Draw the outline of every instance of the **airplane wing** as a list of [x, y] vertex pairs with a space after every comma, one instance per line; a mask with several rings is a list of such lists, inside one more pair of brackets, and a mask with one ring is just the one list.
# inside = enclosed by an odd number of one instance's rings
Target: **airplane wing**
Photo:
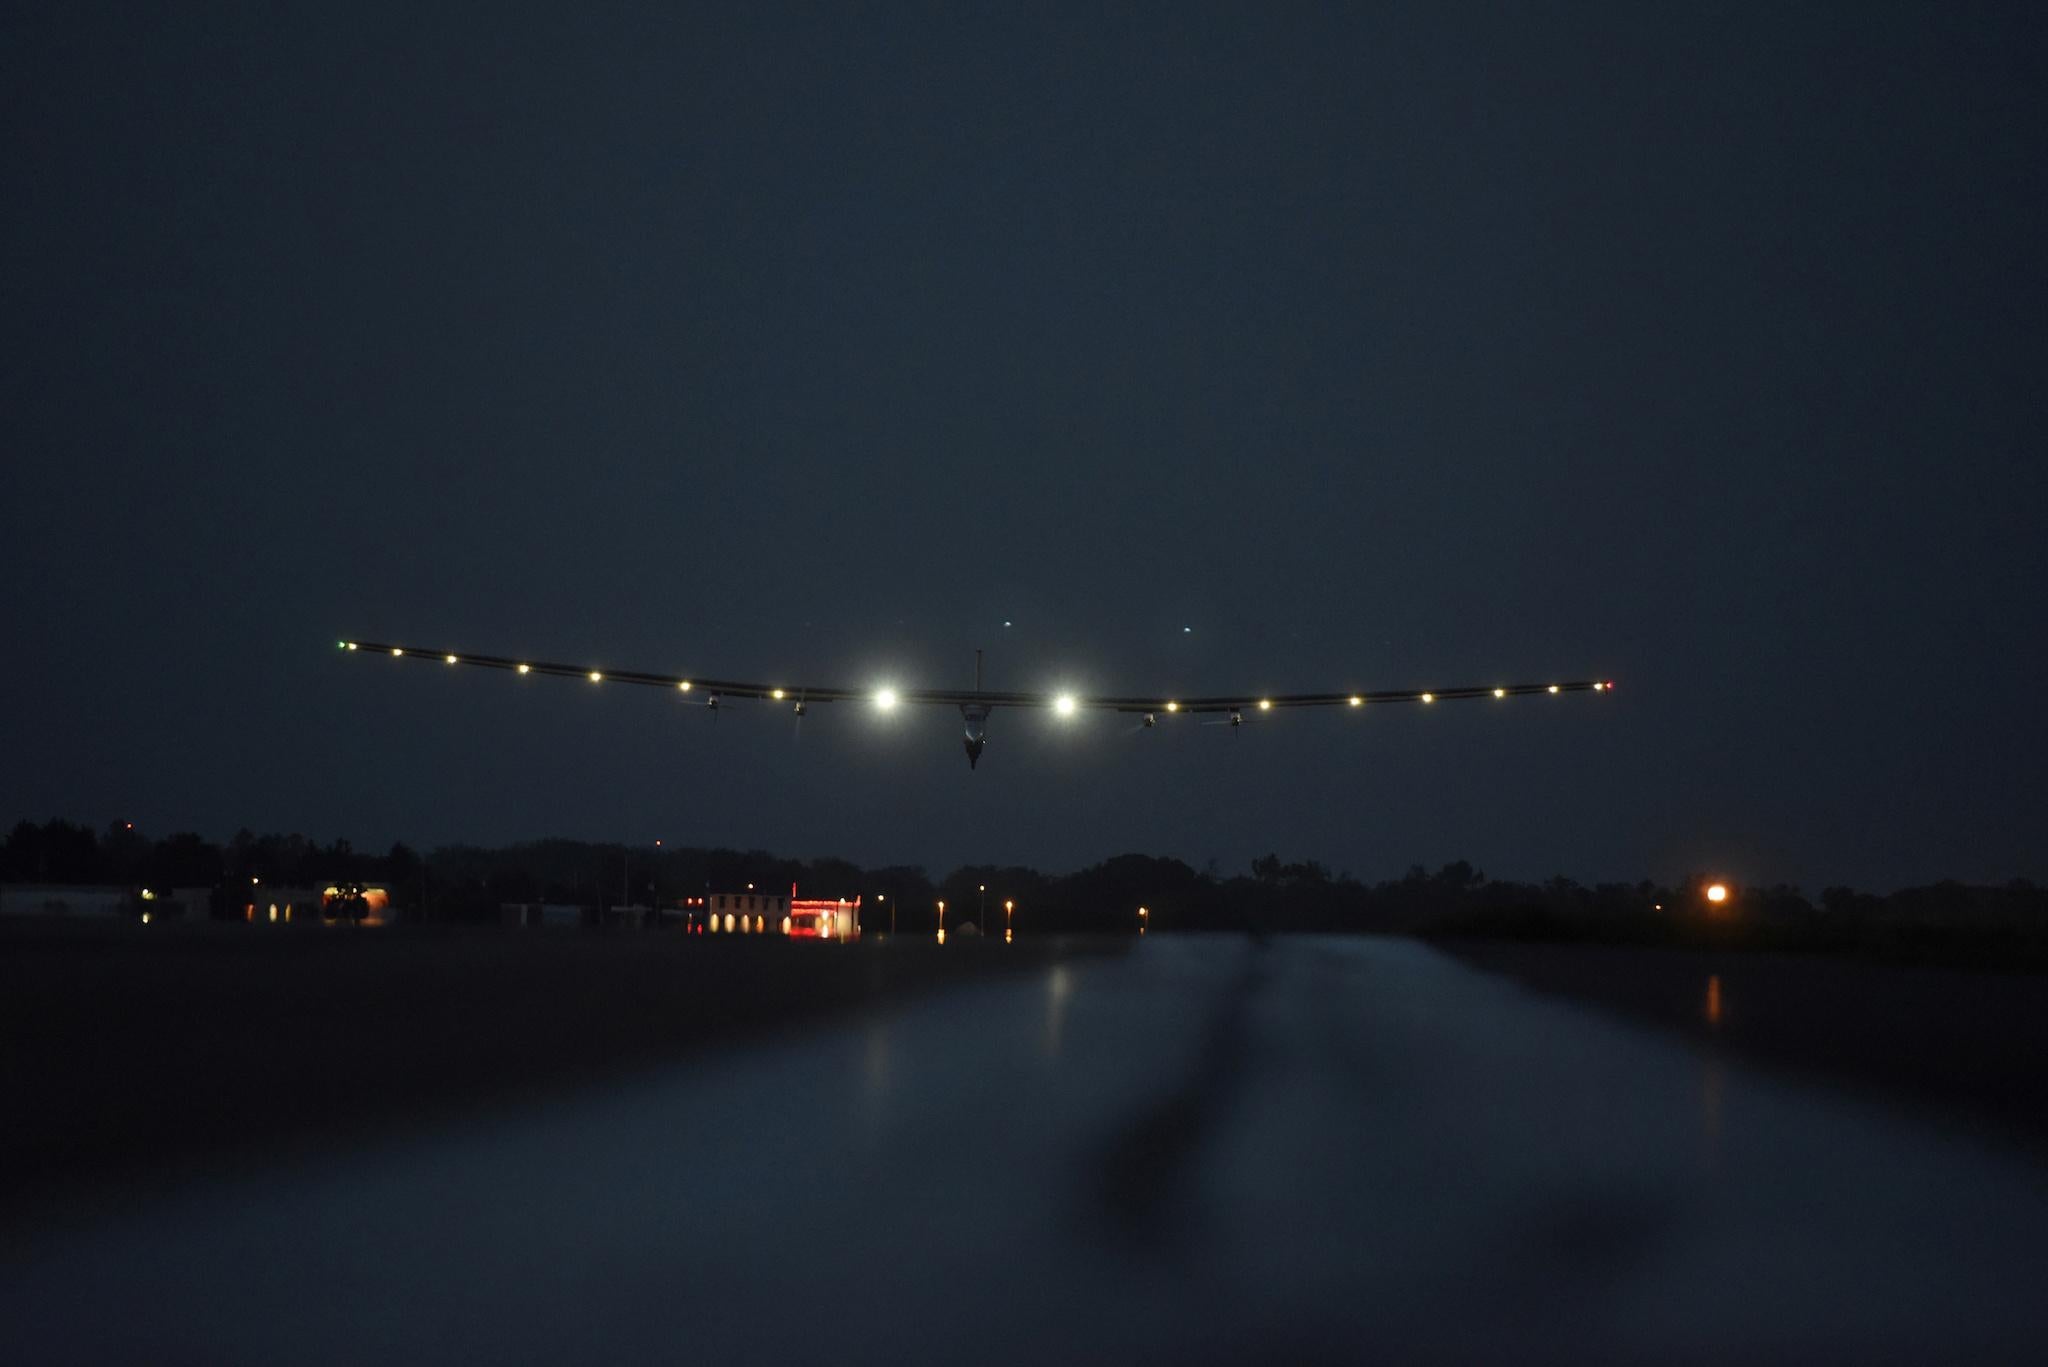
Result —
[[1391, 703], [1415, 703], [1611, 691], [1612, 681], [1587, 679], [1386, 690], [1357, 689], [1314, 693], [1253, 693], [1180, 697], [1165, 693], [1134, 696], [1095, 696], [1063, 693], [833, 686], [788, 682], [779, 683], [710, 678], [676, 673], [613, 669], [513, 657], [343, 639], [338, 644], [344, 651], [433, 663], [659, 688], [704, 698], [715, 705], [719, 699], [763, 700], [803, 707], [816, 703], [865, 702], [887, 708], [899, 704], [929, 704], [982, 709], [1002, 707], [1042, 708], [1065, 714], [1084, 709], [1159, 715], [1202, 713], [1244, 714], [1303, 707], [1363, 707]]

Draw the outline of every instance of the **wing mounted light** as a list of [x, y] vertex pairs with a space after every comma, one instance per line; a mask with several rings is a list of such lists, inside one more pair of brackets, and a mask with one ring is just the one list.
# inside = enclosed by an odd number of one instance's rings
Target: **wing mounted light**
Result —
[[993, 691], [983, 690], [978, 664], [974, 689], [901, 689], [894, 684], [853, 688], [679, 677], [673, 673], [594, 669], [590, 666], [379, 643], [344, 637], [335, 640], [341, 653], [440, 661], [450, 667], [498, 669], [511, 673], [655, 687], [702, 698], [708, 710], [717, 710], [722, 697], [795, 702], [807, 713], [813, 703], [865, 702], [886, 713], [907, 704], [955, 706], [966, 716], [969, 759], [978, 758], [991, 712], [1004, 707], [1045, 708], [1064, 721], [1084, 710], [1130, 713], [1141, 729], [1157, 723], [1159, 713], [1207, 715], [1221, 719], [1207, 724], [1233, 727], [1281, 708], [1350, 707], [1399, 702], [1434, 703], [1481, 698], [1504, 699], [1518, 694], [1611, 693], [1618, 685], [1609, 679], [1388, 691], [1182, 696], [1163, 700], [1160, 694], [1121, 696]]

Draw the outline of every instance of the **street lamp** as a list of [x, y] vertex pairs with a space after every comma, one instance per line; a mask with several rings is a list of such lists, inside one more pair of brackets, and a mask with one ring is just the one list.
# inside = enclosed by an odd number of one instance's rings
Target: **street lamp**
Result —
[[[890, 918], [890, 934], [892, 938], [896, 932], [895, 913], [895, 908], [892, 904], [889, 908]], [[886, 894], [877, 894], [877, 902], [887, 903], [888, 899]]]
[[979, 885], [978, 922], [986, 934], [986, 924], [985, 903], [986, 885]]
[[1010, 943], [1012, 939], [1011, 919], [1014, 908], [1014, 900], [1006, 899], [1004, 905], [1006, 918], [1005, 935], [1005, 944]]
[[1149, 915], [1149, 911], [1146, 907], [1142, 906], [1138, 908], [1139, 926], [1139, 932], [1142, 936], [1146, 932]]
[[942, 945], [945, 941], [945, 932], [943, 922], [945, 903], [943, 899], [937, 902], [938, 914], [937, 942]]

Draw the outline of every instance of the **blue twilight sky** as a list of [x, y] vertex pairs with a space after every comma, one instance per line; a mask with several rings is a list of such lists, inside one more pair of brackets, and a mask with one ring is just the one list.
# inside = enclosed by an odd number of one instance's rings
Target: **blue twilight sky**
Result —
[[[2034, 5], [713, 5], [106, 7], [11, 5], [0, 25], [0, 560], [10, 678], [0, 722], [0, 820], [57, 815], [226, 835], [242, 824], [373, 844], [577, 835], [929, 863], [1024, 862], [1060, 870], [1133, 849], [1237, 868], [1268, 849], [1376, 878], [1462, 856], [1501, 876], [1677, 877], [1695, 869], [1810, 885], [2047, 876], [2042, 629], [2048, 24]], [[998, 714], [980, 771], [968, 772], [952, 715], [720, 715], [652, 693], [336, 657], [346, 634], [624, 667], [854, 682], [967, 683], [979, 644], [994, 687], [1196, 691], [1416, 686], [1613, 675], [1617, 695], [1289, 717], [1256, 733]]]

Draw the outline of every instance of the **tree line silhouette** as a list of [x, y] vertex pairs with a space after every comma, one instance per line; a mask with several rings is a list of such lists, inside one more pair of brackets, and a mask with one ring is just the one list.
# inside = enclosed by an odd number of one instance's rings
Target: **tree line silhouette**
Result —
[[0, 845], [0, 882], [215, 888], [214, 914], [238, 920], [250, 878], [278, 887], [371, 882], [388, 887], [399, 921], [496, 924], [504, 904], [545, 902], [582, 907], [590, 924], [602, 925], [619, 904], [677, 910], [691, 897], [744, 890], [861, 899], [865, 931], [902, 933], [930, 932], [943, 898], [949, 927], [999, 929], [1009, 901], [1021, 934], [1136, 932], [1141, 906], [1155, 931], [1386, 932], [1434, 936], [1858, 953], [1896, 959], [2048, 968], [2048, 891], [2020, 879], [1998, 887], [1945, 882], [1879, 894], [1832, 886], [1813, 899], [1794, 886], [1734, 888], [1722, 904], [1706, 900], [1706, 878], [1585, 885], [1561, 876], [1539, 883], [1492, 879], [1464, 860], [1371, 884], [1313, 861], [1287, 862], [1268, 854], [1235, 875], [1165, 857], [1128, 853], [1064, 875], [1015, 866], [965, 865], [937, 878], [916, 865], [863, 866], [839, 858], [798, 859], [758, 850], [667, 848], [549, 838], [492, 848], [451, 844], [422, 855], [401, 842], [380, 853], [355, 850], [349, 841], [241, 831], [223, 845], [186, 831], [152, 840], [125, 822], [100, 831], [59, 819], [39, 825], [23, 820]]

